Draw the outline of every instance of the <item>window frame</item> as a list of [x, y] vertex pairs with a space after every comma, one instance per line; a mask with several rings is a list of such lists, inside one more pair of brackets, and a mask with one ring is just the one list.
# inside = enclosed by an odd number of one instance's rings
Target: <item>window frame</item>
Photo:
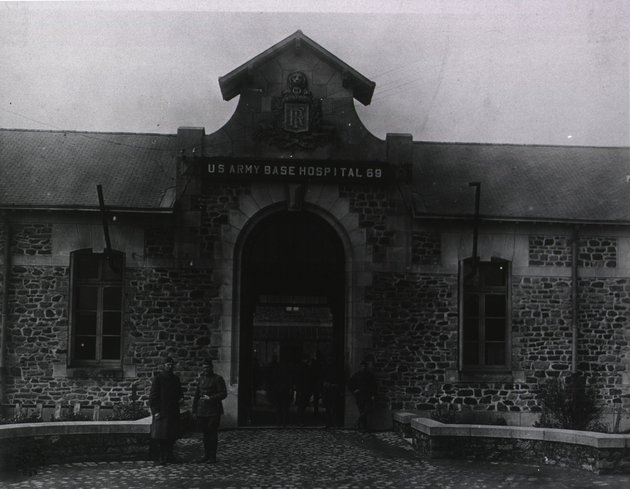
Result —
[[[124, 341], [123, 331], [125, 312], [125, 253], [112, 249], [109, 254], [120, 258], [121, 270], [119, 279], [108, 279], [103, 276], [102, 268], [106, 262], [107, 252], [96, 253], [90, 248], [71, 251], [70, 258], [70, 307], [69, 362], [70, 366], [91, 367], [118, 368], [123, 364]], [[79, 311], [77, 301], [77, 296], [82, 287], [91, 287], [97, 289], [96, 317], [95, 346], [95, 358], [89, 359], [78, 358], [75, 350], [77, 335], [78, 324], [77, 317]], [[102, 343], [104, 337], [114, 337], [118, 335], [103, 334], [104, 326], [103, 316], [106, 311], [104, 301], [104, 290], [108, 287], [120, 287], [120, 293], [120, 345], [117, 359], [103, 359]], [[79, 280], [77, 268], [77, 259], [82, 256], [98, 257], [98, 278]]]
[[[459, 288], [459, 369], [462, 372], [485, 373], [503, 373], [511, 371], [512, 338], [512, 263], [507, 260], [496, 258], [477, 262], [478, 266], [497, 265], [502, 265], [506, 267], [505, 274], [505, 286], [488, 286], [484, 284], [474, 288], [465, 288], [465, 273], [468, 267], [472, 266], [473, 257], [460, 261]], [[503, 365], [485, 365], [486, 344], [485, 339], [485, 329], [482, 325], [481, 320], [485, 322], [486, 318], [482, 314], [482, 299], [479, 300], [479, 325], [478, 347], [479, 363], [475, 364], [466, 364], [464, 360], [465, 356], [465, 343], [464, 339], [465, 317], [464, 311], [466, 298], [471, 292], [483, 297], [500, 294], [505, 296], [505, 322], [504, 326], [505, 338], [505, 348]]]

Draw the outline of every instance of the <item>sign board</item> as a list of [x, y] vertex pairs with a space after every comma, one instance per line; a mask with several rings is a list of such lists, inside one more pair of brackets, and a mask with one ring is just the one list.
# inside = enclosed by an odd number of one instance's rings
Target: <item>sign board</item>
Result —
[[266, 160], [219, 158], [206, 158], [202, 157], [194, 159], [199, 165], [198, 170], [205, 178], [220, 180], [239, 180], [256, 181], [260, 180], [275, 181], [320, 182], [339, 182], [372, 183], [385, 182], [393, 179], [393, 173], [389, 164], [380, 162], [360, 162], [332, 161], [272, 159]]

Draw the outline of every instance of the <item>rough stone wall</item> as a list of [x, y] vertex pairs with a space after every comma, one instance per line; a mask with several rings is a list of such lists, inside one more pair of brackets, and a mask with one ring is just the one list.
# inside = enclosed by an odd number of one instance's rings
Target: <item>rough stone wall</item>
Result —
[[[463, 382], [455, 384], [443, 384], [437, 389], [435, 399], [444, 405], [450, 405], [451, 409], [493, 412], [534, 412], [538, 411], [534, 393], [532, 389], [533, 385], [528, 383], [498, 382]], [[428, 406], [421, 405], [415, 409], [432, 409]], [[473, 417], [470, 422], [475, 422]], [[434, 402], [431, 402], [433, 408]]]
[[375, 274], [373, 286], [368, 290], [368, 299], [372, 304], [372, 320], [369, 324], [374, 340], [374, 370], [378, 377], [380, 399], [392, 409], [433, 410], [437, 404], [450, 405], [452, 409], [504, 412], [537, 411], [532, 383], [490, 382], [481, 380], [473, 382], [451, 382], [446, 379], [447, 371], [455, 371], [458, 367], [458, 330], [457, 275], [395, 274]]
[[137, 379], [121, 380], [119, 375], [113, 377], [105, 372], [95, 372], [76, 378], [53, 375], [53, 365], [65, 364], [68, 352], [69, 269], [65, 267], [15, 266], [11, 269], [9, 300], [9, 326], [7, 346], [7, 354], [9, 365], [9, 376], [6, 388], [9, 404], [18, 402], [29, 404], [42, 403], [48, 405], [59, 402], [65, 405], [79, 402], [84, 405], [101, 404], [109, 405], [130, 400], [132, 383]]
[[[447, 287], [451, 290], [452, 300], [443, 306], [449, 308], [452, 319], [449, 340], [452, 345], [450, 355], [442, 351], [442, 361], [448, 360], [448, 366], [441, 370], [429, 371], [423, 357], [431, 353], [438, 355], [440, 351], [422, 335], [423, 328], [435, 321], [431, 316], [436, 298], [422, 295], [420, 282], [397, 276], [377, 275], [370, 293], [373, 309], [373, 328], [376, 350], [376, 370], [383, 385], [383, 394], [393, 409], [409, 409], [430, 410], [437, 404], [449, 405], [457, 410], [535, 413], [539, 411], [535, 395], [539, 385], [548, 379], [570, 374], [572, 362], [573, 317], [571, 277], [537, 276], [513, 276], [511, 305], [512, 323], [512, 370], [523, 372], [523, 382], [485, 381], [482, 374], [476, 382], [474, 375], [468, 375], [466, 381], [450, 382], [445, 380], [444, 369], [457, 369], [457, 301], [456, 276]], [[627, 384], [627, 367], [630, 363], [630, 330], [627, 319], [630, 315], [630, 278], [581, 278], [579, 285], [579, 299], [578, 370], [588, 377], [590, 383], [598, 387], [601, 399], [605, 405], [630, 407], [630, 388]], [[542, 266], [563, 266], [571, 260], [568, 238], [559, 237], [534, 240], [530, 236], [530, 261], [534, 255]], [[580, 244], [580, 256], [584, 266], [607, 268], [616, 260], [616, 238], [584, 238]]]
[[538, 235], [534, 236], [529, 236], [529, 266], [541, 266], [572, 267], [570, 236], [543, 236]]
[[512, 316], [514, 368], [524, 370], [528, 382], [535, 383], [546, 378], [558, 376], [569, 371], [571, 365], [572, 325], [571, 280], [553, 277], [513, 277], [512, 286]]
[[627, 366], [630, 362], [630, 327], [629, 323], [630, 311], [630, 279], [624, 278], [586, 279], [580, 281], [578, 360], [578, 370], [590, 377], [590, 382], [598, 387], [603, 400], [609, 406], [623, 404], [626, 408], [630, 408], [630, 390], [628, 386], [622, 386], [622, 375], [627, 373]]
[[86, 368], [83, 376], [53, 376], [53, 365], [65, 363], [68, 352], [68, 317], [69, 269], [65, 267], [39, 267], [13, 266], [11, 275], [9, 332], [7, 350], [11, 368], [7, 391], [10, 404], [20, 401], [27, 404], [60, 402], [64, 404], [78, 402], [88, 406], [97, 402], [107, 405], [130, 401], [132, 384], [137, 383], [139, 399], [146, 402], [151, 377], [161, 366], [163, 357], [169, 354], [179, 358], [178, 371], [187, 390], [193, 389], [190, 383], [197, 375], [201, 361], [209, 355], [217, 355], [213, 348], [213, 335], [218, 333], [217, 318], [212, 309], [212, 299], [219, 294], [210, 270], [130, 268], [126, 270], [126, 290], [127, 318], [124, 323], [124, 343], [123, 364], [136, 365], [137, 378], [122, 378]]
[[164, 269], [135, 268], [127, 270], [127, 283], [126, 297], [129, 315], [127, 339], [125, 346], [125, 356], [137, 365], [138, 377], [144, 391], [140, 390], [140, 399], [146, 399], [150, 380], [155, 371], [161, 369], [164, 357], [171, 354], [178, 362], [176, 369], [189, 396], [193, 395], [191, 383], [198, 373], [202, 360], [211, 355], [217, 359], [214, 335], [220, 335], [218, 318], [212, 307], [212, 300], [218, 296], [218, 286], [213, 281], [211, 270], [194, 268]]
[[[7, 245], [7, 231], [6, 224], [3, 219], [0, 223], [0, 305], [4, 303], [4, 298], [5, 294], [4, 285], [5, 265], [4, 261], [5, 253], [5, 248]], [[3, 308], [0, 306], [0, 325], [3, 320]]]
[[54, 376], [53, 365], [65, 365], [68, 353], [69, 305], [69, 268], [46, 266], [12, 266], [9, 293], [9, 326], [7, 342], [7, 351], [9, 374], [6, 388], [7, 400], [11, 405], [17, 402], [28, 404], [42, 403], [48, 405], [59, 402], [65, 405], [79, 402], [85, 405], [100, 404], [109, 405], [130, 400], [132, 383], [137, 379], [119, 379], [123, 375], [113, 376], [105, 372], [88, 371], [77, 378], [69, 376]]
[[229, 210], [238, 208], [238, 201], [240, 194], [249, 193], [249, 186], [210, 183], [206, 182], [203, 187], [202, 194], [191, 197], [191, 210], [200, 212], [200, 224], [196, 231], [200, 243], [201, 253], [207, 255], [212, 255], [215, 243], [221, 238], [221, 227], [229, 222]]
[[444, 383], [446, 369], [457, 369], [457, 277], [453, 275], [437, 276], [418, 274], [375, 273], [372, 287], [367, 292], [367, 298], [372, 304], [372, 318], [367, 325], [373, 335], [374, 368], [379, 380], [379, 394], [392, 409], [413, 408], [422, 403], [430, 402], [434, 394], [429, 390], [435, 382]]
[[[571, 236], [552, 236], [536, 235], [529, 237], [529, 266], [542, 266], [571, 267], [572, 261]], [[616, 237], [592, 237], [578, 237], [578, 266], [593, 268], [615, 268], [617, 264], [617, 256], [618, 242]]]
[[590, 237], [586, 238], [582, 238], [578, 241], [579, 245], [578, 256], [578, 265], [582, 267], [603, 268], [615, 268], [617, 265], [617, 249], [618, 247], [617, 238], [611, 237]]
[[30, 224], [14, 226], [13, 233], [12, 253], [19, 255], [50, 255], [52, 251], [52, 225], [48, 224]]
[[7, 384], [7, 394], [9, 402], [37, 402], [56, 401], [71, 393], [71, 387], [53, 378], [53, 364], [59, 362], [59, 355], [65, 355], [67, 347], [69, 273], [66, 267], [22, 266], [12, 266], [8, 294], [9, 307], [8, 330], [6, 350], [9, 368], [9, 378]]
[[372, 257], [374, 263], [385, 263], [387, 247], [392, 245], [396, 232], [388, 228], [387, 221], [387, 216], [404, 214], [400, 202], [392, 197], [386, 190], [380, 187], [371, 185], [357, 185], [353, 186], [343, 185], [340, 189], [340, 197], [350, 199], [350, 212], [355, 213], [359, 216], [359, 226], [367, 231], [367, 244], [372, 246], [373, 252]]
[[440, 233], [430, 232], [414, 232], [412, 236], [412, 264], [429, 265], [439, 265], [441, 260], [441, 237]]

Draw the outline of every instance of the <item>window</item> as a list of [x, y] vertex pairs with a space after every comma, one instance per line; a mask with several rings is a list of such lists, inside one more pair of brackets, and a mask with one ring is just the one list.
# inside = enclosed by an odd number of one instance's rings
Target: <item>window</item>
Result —
[[477, 262], [477, 267], [473, 267], [473, 262], [470, 258], [464, 262], [463, 273], [461, 345], [463, 369], [505, 369], [509, 364], [510, 352], [509, 323], [509, 262], [505, 261]]
[[90, 250], [81, 250], [72, 253], [71, 261], [72, 279], [72, 324], [71, 357], [75, 364], [95, 364], [120, 363], [122, 346], [122, 320], [124, 255], [118, 252], [102, 253], [94, 253]]

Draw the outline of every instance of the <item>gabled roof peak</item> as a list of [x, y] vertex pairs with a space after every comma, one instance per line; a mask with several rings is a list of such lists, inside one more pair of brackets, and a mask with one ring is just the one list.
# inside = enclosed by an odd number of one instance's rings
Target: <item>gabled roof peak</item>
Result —
[[317, 55], [325, 60], [341, 72], [344, 80], [344, 85], [353, 89], [354, 98], [365, 105], [369, 105], [375, 88], [375, 83], [364, 76], [304, 34], [300, 29], [269, 48], [224, 76], [219, 78], [219, 83], [224, 100], [229, 100], [240, 94], [246, 83], [252, 70], [257, 68], [282, 52], [292, 48], [297, 51], [305, 47], [312, 50]]

